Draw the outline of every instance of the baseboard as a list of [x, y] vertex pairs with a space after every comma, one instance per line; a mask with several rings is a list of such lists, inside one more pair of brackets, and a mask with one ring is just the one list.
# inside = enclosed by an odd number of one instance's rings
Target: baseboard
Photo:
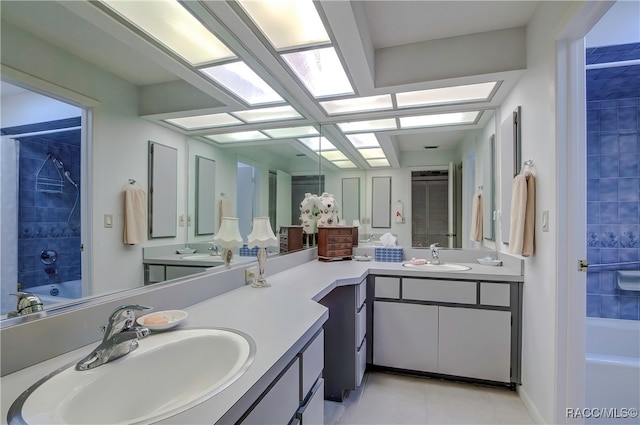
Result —
[[535, 405], [531, 400], [527, 393], [524, 389], [522, 385], [518, 385], [516, 390], [521, 400], [535, 424], [547, 424], [542, 416], [539, 412]]

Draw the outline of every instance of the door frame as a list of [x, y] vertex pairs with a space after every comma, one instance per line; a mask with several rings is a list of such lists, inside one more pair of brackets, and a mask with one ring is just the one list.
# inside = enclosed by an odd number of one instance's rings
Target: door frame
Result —
[[557, 253], [557, 295], [556, 372], [555, 423], [582, 423], [580, 419], [566, 418], [566, 408], [585, 408], [585, 330], [586, 308], [586, 273], [578, 272], [577, 261], [586, 257], [586, 93], [585, 70], [585, 43], [584, 38], [611, 6], [614, 2], [584, 2], [575, 5], [570, 19], [565, 23], [556, 40], [557, 63], [556, 68], [556, 149], [557, 197], [556, 201], [558, 216], [556, 237]]

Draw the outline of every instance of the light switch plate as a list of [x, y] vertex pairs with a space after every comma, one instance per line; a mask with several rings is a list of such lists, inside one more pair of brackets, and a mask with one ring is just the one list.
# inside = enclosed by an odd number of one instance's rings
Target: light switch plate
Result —
[[112, 228], [113, 226], [113, 215], [111, 214], [104, 214], [104, 227], [107, 228]]
[[542, 231], [545, 232], [549, 232], [549, 210], [545, 210], [542, 214]]

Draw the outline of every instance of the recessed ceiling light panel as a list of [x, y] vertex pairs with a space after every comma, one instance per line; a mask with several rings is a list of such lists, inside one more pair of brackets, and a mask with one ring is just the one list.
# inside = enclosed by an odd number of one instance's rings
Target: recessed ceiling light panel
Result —
[[488, 101], [497, 83], [498, 82], [491, 82], [487, 83], [482, 83], [425, 90], [401, 93], [396, 94], [397, 103], [399, 108], [440, 105], [480, 101]]
[[318, 152], [322, 149], [323, 150], [336, 150], [335, 146], [327, 139], [324, 137], [309, 137], [307, 138], [299, 138], [298, 140], [314, 152]]
[[340, 123], [338, 125], [342, 131], [346, 133], [361, 132], [366, 132], [397, 129], [395, 118], [387, 118], [389, 119], [384, 119], [352, 122]]
[[330, 43], [330, 39], [313, 3], [311, 0], [236, 0], [268, 39], [276, 50]]
[[339, 168], [345, 168], [343, 169], [350, 168], [357, 168], [357, 167], [352, 161], [348, 160], [344, 160], [342, 161], [332, 161], [332, 164]]
[[263, 132], [267, 134], [271, 137], [275, 139], [290, 138], [294, 138], [308, 136], [319, 135], [318, 131], [312, 126], [304, 126], [300, 127], [296, 127], [273, 129], [263, 130]]
[[353, 89], [335, 50], [333, 47], [326, 47], [317, 49], [301, 51], [283, 54], [282, 57], [313, 96], [317, 98], [331, 96], [350, 94], [354, 93]]
[[335, 100], [320, 102], [321, 105], [329, 115], [335, 115], [362, 112], [393, 109], [392, 99], [390, 95], [379, 95], [377, 96], [373, 96]]
[[400, 119], [401, 128], [404, 129], [426, 127], [431, 127], [451, 125], [455, 125], [470, 124], [474, 123], [479, 114], [479, 111], [472, 111], [470, 112], [460, 112], [440, 114], [436, 114], [420, 116], [402, 117]]
[[228, 143], [241, 142], [252, 141], [267, 140], [270, 138], [259, 131], [245, 131], [241, 132], [227, 133], [205, 136], [208, 138], [216, 142], [221, 143]]
[[352, 134], [346, 136], [353, 146], [357, 148], [379, 147], [379, 143], [374, 133], [361, 133], [357, 134]]
[[338, 150], [322, 150], [320, 155], [330, 161], [348, 160], [346, 159], [348, 159], [346, 155], [340, 151]]
[[210, 114], [177, 118], [165, 119], [164, 121], [180, 127], [186, 130], [192, 130], [238, 124], [242, 124], [241, 121], [226, 113], [221, 113], [217, 114]]
[[276, 107], [271, 107], [232, 112], [231, 114], [248, 123], [273, 121], [302, 118], [302, 117], [292, 106], [278, 106]]
[[368, 164], [372, 167], [386, 167], [390, 166], [390, 165], [389, 161], [385, 158], [386, 159], [372, 159], [367, 161]]
[[285, 101], [270, 86], [242, 61], [238, 61], [201, 69], [199, 70], [251, 105], [255, 105], [273, 103], [280, 103]]
[[205, 28], [200, 22], [175, 0], [133, 1], [103, 0], [103, 3], [144, 32], [183, 58], [194, 66], [196, 66], [215, 61], [236, 58], [235, 54], [230, 50], [214, 35]]
[[366, 159], [386, 158], [386, 156], [381, 148], [364, 148], [362, 149], [358, 149], [359, 153]]

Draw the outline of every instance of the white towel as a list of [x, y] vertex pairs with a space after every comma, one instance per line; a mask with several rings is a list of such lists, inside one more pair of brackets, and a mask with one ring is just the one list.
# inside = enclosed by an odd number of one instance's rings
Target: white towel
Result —
[[510, 227], [509, 252], [515, 254], [527, 257], [533, 254], [534, 248], [535, 202], [535, 180], [533, 174], [526, 170], [525, 172], [515, 176], [513, 181], [512, 192], [512, 198], [510, 214]]
[[131, 245], [147, 241], [147, 194], [143, 189], [135, 187], [126, 187], [124, 191], [124, 231], [123, 240], [124, 244]]
[[482, 196], [479, 192], [473, 196], [472, 205], [472, 216], [471, 221], [470, 240], [479, 242], [482, 241], [483, 235], [483, 213]]

